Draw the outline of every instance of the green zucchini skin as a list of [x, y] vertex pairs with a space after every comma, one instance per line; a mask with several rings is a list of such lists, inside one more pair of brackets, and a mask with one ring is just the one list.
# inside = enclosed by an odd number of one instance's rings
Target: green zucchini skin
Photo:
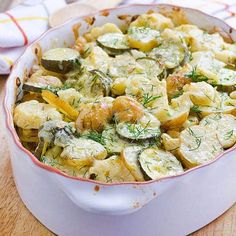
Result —
[[121, 137], [132, 140], [144, 140], [159, 137], [161, 133], [159, 127], [157, 128], [149, 128], [151, 127], [144, 128], [142, 127], [138, 124], [131, 124], [123, 122], [116, 125], [116, 131]]
[[140, 153], [138, 158], [141, 168], [142, 171], [146, 180], [155, 179], [159, 179], [168, 176], [176, 175], [184, 172], [182, 165], [173, 154], [170, 153], [156, 147], [152, 147], [144, 150]]
[[22, 88], [24, 91], [37, 93], [41, 93], [44, 88], [40, 87], [34, 86], [30, 84], [24, 83], [26, 84], [23, 84]]
[[164, 64], [167, 69], [172, 69], [180, 65], [184, 60], [186, 56], [186, 49], [184, 45], [179, 42], [171, 41], [172, 40], [168, 41], [163, 41], [158, 47], [154, 48], [153, 49], [149, 54], [149, 57], [155, 58], [157, 59]]
[[74, 49], [68, 48], [55, 48], [47, 51], [43, 54], [41, 61], [41, 65], [47, 70], [58, 73], [63, 74], [65, 74], [69, 72], [80, 68], [81, 67], [80, 56], [79, 52]]
[[103, 87], [104, 91], [104, 96], [109, 96], [111, 89], [111, 85], [113, 81], [113, 80], [101, 71], [96, 69], [92, 70], [88, 72], [91, 73], [94, 77], [95, 75], [95, 79], [98, 79], [101, 83]]
[[156, 59], [149, 57], [144, 57], [136, 59], [137, 62], [146, 69], [146, 72], [149, 79], [158, 77], [158, 76], [162, 74], [164, 70], [165, 69], [163, 64], [162, 64]]
[[98, 37], [97, 42], [97, 44], [105, 50], [107, 54], [111, 56], [115, 56], [121, 54], [130, 49], [128, 42], [125, 35], [118, 33], [108, 33]]

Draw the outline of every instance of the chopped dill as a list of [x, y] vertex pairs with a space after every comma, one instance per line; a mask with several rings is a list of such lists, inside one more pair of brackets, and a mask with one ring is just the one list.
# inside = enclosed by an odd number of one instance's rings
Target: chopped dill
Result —
[[191, 110], [189, 111], [197, 113], [201, 113], [201, 109], [200, 111], [199, 106], [195, 105], [189, 109]]
[[141, 136], [147, 133], [148, 133], [149, 130], [148, 127], [150, 123], [150, 121], [148, 121], [146, 125], [144, 127], [140, 127], [134, 124], [127, 124], [127, 127], [130, 133], [133, 134], [134, 138], [137, 139]]
[[234, 134], [234, 130], [233, 129], [225, 133], [224, 138], [224, 140], [229, 140]]
[[104, 141], [101, 133], [99, 133], [95, 131], [92, 131], [88, 133], [83, 136], [85, 137], [92, 140], [97, 142], [103, 145], [104, 145]]
[[205, 76], [201, 75], [197, 73], [197, 67], [195, 66], [191, 72], [187, 74], [185, 74], [186, 77], [191, 79], [193, 83], [194, 82], [197, 82], [208, 81], [208, 78]]
[[197, 147], [191, 148], [190, 147], [189, 151], [193, 151], [198, 149], [200, 146], [202, 141], [201, 137], [196, 136], [196, 135], [191, 128], [186, 129], [188, 130], [189, 134], [195, 138], [196, 146]]
[[163, 96], [162, 94], [160, 95], [155, 96], [151, 95], [148, 94], [150, 93], [145, 93], [142, 97], [142, 103], [145, 108], [147, 108], [147, 107], [149, 103], [154, 101], [159, 98]]

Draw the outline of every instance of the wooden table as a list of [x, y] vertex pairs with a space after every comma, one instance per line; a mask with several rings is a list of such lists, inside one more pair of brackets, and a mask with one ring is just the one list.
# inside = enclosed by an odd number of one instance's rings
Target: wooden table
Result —
[[[17, 192], [15, 184], [13, 179], [11, 167], [10, 162], [9, 153], [6, 141], [7, 138], [2, 128], [0, 134], [0, 203], [0, 236], [25, 236], [50, 236], [54, 235], [39, 222], [27, 209], [22, 202]], [[236, 205], [235, 205], [224, 214], [209, 225], [194, 233], [192, 236], [236, 236]], [[5, 84], [6, 77], [0, 75], [0, 127], [5, 128], [5, 123], [1, 117], [2, 112], [3, 88]], [[4, 1], [0, 0], [0, 10], [6, 8], [11, 2], [7, 0]]]

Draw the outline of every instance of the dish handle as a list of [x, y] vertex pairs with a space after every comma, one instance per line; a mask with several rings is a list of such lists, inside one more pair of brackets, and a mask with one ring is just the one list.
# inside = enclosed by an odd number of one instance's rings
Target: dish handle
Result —
[[145, 205], [150, 201], [156, 197], [152, 188], [144, 189], [146, 187], [140, 187], [133, 184], [117, 185], [107, 185], [97, 184], [92, 182], [76, 180], [69, 179], [58, 175], [54, 175], [53, 178], [60, 189], [79, 207], [87, 211], [94, 213], [108, 215], [122, 215], [129, 214], [138, 210]]

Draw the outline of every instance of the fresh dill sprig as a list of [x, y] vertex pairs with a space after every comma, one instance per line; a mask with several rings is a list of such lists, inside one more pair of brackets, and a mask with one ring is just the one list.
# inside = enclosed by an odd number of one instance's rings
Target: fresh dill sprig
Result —
[[149, 129], [148, 128], [150, 124], [150, 121], [148, 121], [146, 125], [143, 127], [141, 127], [135, 124], [127, 124], [127, 129], [128, 127], [129, 132], [133, 134], [135, 139], [137, 139], [141, 136], [149, 132]]
[[159, 98], [163, 96], [164, 95], [159, 95], [153, 96], [155, 95], [150, 95], [149, 93], [145, 93], [142, 97], [142, 101], [141, 101], [144, 107], [147, 108], [147, 107], [149, 103], [154, 101]]
[[197, 136], [196, 135], [191, 128], [188, 128], [188, 130], [189, 134], [195, 138], [196, 146], [197, 147], [191, 148], [190, 147], [189, 151], [193, 151], [198, 149], [200, 146], [202, 141], [201, 137]]
[[191, 72], [187, 74], [185, 74], [186, 77], [191, 79], [193, 83], [194, 82], [197, 82], [208, 81], [208, 78], [205, 76], [201, 75], [197, 73], [197, 67], [195, 66]]
[[190, 110], [191, 112], [200, 113], [202, 112], [199, 107], [200, 106], [195, 105], [194, 106], [190, 108]]
[[87, 138], [97, 142], [103, 145], [104, 144], [104, 140], [103, 139], [102, 134], [95, 131], [92, 131], [84, 135], [83, 136]]
[[57, 88], [49, 86], [49, 85], [45, 87], [42, 88], [42, 90], [47, 90], [55, 94], [57, 94], [57, 92], [61, 90], [65, 90], [70, 88], [72, 87], [66, 84], [65, 84], [61, 87], [57, 87]]

